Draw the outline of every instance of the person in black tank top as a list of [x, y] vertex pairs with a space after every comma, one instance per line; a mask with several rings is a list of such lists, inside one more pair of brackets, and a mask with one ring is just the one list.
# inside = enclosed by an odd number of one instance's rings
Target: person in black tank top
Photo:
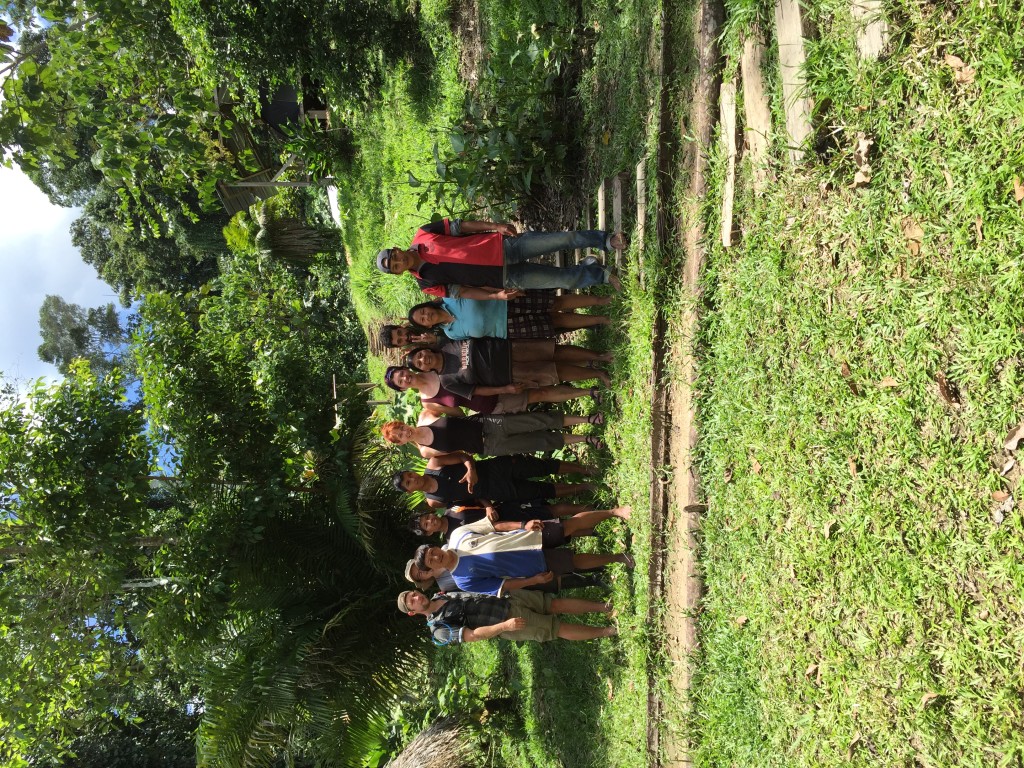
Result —
[[591, 483], [542, 482], [531, 479], [556, 474], [594, 475], [595, 469], [580, 464], [522, 456], [503, 457], [476, 461], [466, 453], [451, 453], [429, 459], [424, 475], [409, 470], [394, 473], [392, 481], [397, 490], [407, 493], [422, 492], [427, 499], [428, 505], [435, 508], [449, 507], [460, 504], [492, 504], [497, 502], [524, 501], [536, 498], [560, 498], [595, 490], [596, 486]]
[[394, 445], [415, 443], [425, 458], [458, 451], [486, 456], [498, 456], [549, 451], [571, 444], [585, 442], [593, 447], [602, 448], [604, 444], [595, 437], [555, 431], [580, 424], [602, 424], [604, 419], [600, 413], [587, 416], [575, 416], [552, 412], [527, 412], [500, 416], [442, 417], [429, 424], [415, 427], [396, 421], [387, 422], [380, 428], [383, 438]]

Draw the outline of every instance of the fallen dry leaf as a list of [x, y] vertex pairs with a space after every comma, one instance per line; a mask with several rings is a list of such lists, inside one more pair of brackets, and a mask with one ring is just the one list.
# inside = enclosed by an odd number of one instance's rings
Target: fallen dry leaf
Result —
[[860, 132], [857, 137], [853, 157], [854, 162], [857, 167], [861, 168], [867, 164], [869, 158], [870, 150], [874, 143], [874, 139]]
[[856, 460], [852, 457], [848, 457], [848, 465], [851, 476], [853, 479], [857, 479], [858, 475], [858, 470]]
[[1010, 494], [1008, 492], [1001, 490], [997, 490], [990, 493], [991, 499], [997, 502], [1002, 502], [1010, 498]]
[[955, 71], [954, 78], [958, 83], [967, 84], [973, 83], [975, 79], [976, 71], [973, 67], [966, 66], [961, 69]]
[[997, 507], [992, 513], [993, 522], [997, 525], [1001, 524], [1005, 519], [1006, 514], [1012, 510], [1015, 504], [1015, 501], [1011, 495]]
[[853, 188], [860, 188], [869, 184], [871, 180], [871, 167], [869, 164], [865, 164], [858, 169], [855, 174], [853, 184]]
[[960, 58], [954, 55], [946, 54], [944, 57], [944, 63], [954, 71], [954, 80], [959, 83], [966, 84], [972, 83], [975, 80], [976, 70], [968, 65]]
[[917, 256], [920, 252], [924, 234], [923, 229], [919, 223], [910, 217], [905, 217], [902, 222], [901, 227], [904, 237], [907, 241], [908, 247], [912, 255]]
[[939, 698], [939, 694], [935, 692], [927, 692], [922, 696], [921, 701], [921, 707], [925, 708], [934, 701]]
[[742, 627], [747, 624], [749, 620], [747, 616], [743, 615], [735, 618], [735, 623], [738, 627]]
[[1013, 180], [1014, 194], [1015, 201], [1019, 203], [1024, 199], [1024, 184], [1022, 184], [1019, 176], [1015, 176]]
[[841, 375], [846, 381], [853, 395], [860, 396], [860, 388], [852, 378], [852, 372], [850, 366], [844, 361], [841, 367]]
[[852, 759], [856, 746], [862, 741], [862, 735], [859, 731], [855, 733], [848, 746], [848, 759]]
[[1009, 434], [1004, 443], [1004, 448], [1007, 450], [1016, 450], [1020, 441], [1024, 438], [1024, 422], [1023, 422], [1012, 429]]
[[805, 678], [809, 678], [808, 679], [817, 674], [819, 667], [818, 663], [811, 663], [805, 671]]
[[777, 500], [781, 499], [781, 493], [778, 491], [773, 491], [771, 495], [772, 499], [777, 501]]
[[978, 615], [979, 619], [984, 620], [988, 619], [990, 615], [990, 612], [986, 609], [981, 610]]
[[894, 378], [890, 376], [886, 376], [879, 383], [879, 388], [894, 388], [899, 386], [899, 382]]
[[611, 679], [607, 677], [606, 681], [607, 689], [607, 700], [612, 701], [614, 697], [613, 684]]
[[723, 477], [725, 483], [729, 483], [731, 480], [733, 475], [733, 471], [731, 467], [727, 467], [725, 471]]
[[762, 470], [762, 466], [756, 458], [751, 458], [751, 468], [752, 472], [756, 475], [760, 474]]
[[943, 174], [948, 190], [953, 190], [954, 186], [953, 183], [953, 179], [951, 173], [947, 170], [943, 170]]
[[832, 534], [838, 524], [836, 520], [831, 520], [824, 525], [823, 534], [826, 539], [831, 539]]
[[1015, 459], [1011, 457], [1004, 464], [1000, 472], [1000, 476], [1005, 476], [1012, 470], [1016, 463]]
[[936, 373], [936, 379], [941, 397], [948, 405], [960, 405], [960, 394], [956, 385], [948, 381], [944, 373], [940, 371]]
[[983, 219], [981, 215], [978, 215], [974, 221], [977, 238], [979, 243], [983, 241]]

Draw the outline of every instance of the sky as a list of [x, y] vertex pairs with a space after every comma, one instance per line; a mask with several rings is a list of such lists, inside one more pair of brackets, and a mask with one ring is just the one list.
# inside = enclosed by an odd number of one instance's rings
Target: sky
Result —
[[84, 262], [71, 242], [69, 227], [79, 210], [54, 207], [20, 170], [0, 167], [0, 330], [0, 372], [7, 381], [23, 389], [26, 382], [40, 377], [59, 378], [55, 367], [38, 359], [36, 350], [41, 342], [38, 330], [38, 311], [46, 294], [56, 294], [71, 302], [90, 307], [117, 301], [116, 292], [97, 278], [95, 270]]

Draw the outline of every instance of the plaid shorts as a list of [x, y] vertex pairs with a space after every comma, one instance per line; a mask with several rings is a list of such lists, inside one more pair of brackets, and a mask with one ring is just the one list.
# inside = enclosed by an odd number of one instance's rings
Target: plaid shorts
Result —
[[530, 291], [526, 295], [507, 302], [508, 322], [507, 339], [524, 339], [553, 338], [561, 332], [555, 330], [552, 322], [551, 311], [556, 297], [552, 292], [542, 291]]

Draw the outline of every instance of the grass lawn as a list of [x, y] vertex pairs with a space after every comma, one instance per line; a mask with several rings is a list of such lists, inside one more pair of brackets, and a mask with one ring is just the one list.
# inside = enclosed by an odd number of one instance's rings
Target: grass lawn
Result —
[[[690, 713], [661, 726], [688, 729], [700, 766], [1019, 765], [1024, 759], [1024, 541], [1016, 488], [1021, 471], [1001, 444], [1024, 415], [1024, 278], [1020, 267], [1024, 228], [1013, 177], [1023, 177], [1024, 14], [1018, 4], [887, 3], [891, 52], [876, 63], [858, 63], [848, 4], [829, 0], [804, 9], [817, 37], [809, 41], [808, 87], [815, 100], [820, 142], [801, 169], [773, 164], [774, 182], [756, 196], [743, 164], [737, 199], [738, 244], [726, 252], [710, 238], [704, 317], [697, 341], [701, 361], [700, 466], [709, 510], [703, 521], [700, 561], [708, 592], [699, 617], [701, 648]], [[437, 651], [435, 664], [462, 670], [473, 685], [518, 698], [521, 713], [489, 750], [488, 764], [518, 766], [644, 766], [648, 672], [662, 673], [661, 640], [647, 626], [648, 522], [641, 512], [631, 525], [636, 574], [618, 573], [612, 589], [623, 635], [615, 642], [534, 646], [497, 642]], [[418, 210], [406, 173], [429, 176], [434, 135], [459, 113], [464, 92], [458, 72], [458, 41], [446, 31], [444, 6], [424, 12], [437, 26], [437, 67], [426, 90], [412, 85], [409, 71], [395, 71], [378, 109], [359, 118], [360, 155], [341, 195], [351, 223], [345, 233], [361, 320], [399, 314], [421, 297], [410, 281], [384, 281], [369, 264], [382, 245], [405, 242], [431, 212]], [[648, 115], [660, 92], [651, 57], [663, 10], [675, 24], [676, 79], [668, 83], [673, 125], [686, 110], [686, 7], [643, 0], [576, 9], [489, 0], [478, 9], [486, 30], [574, 23], [589, 57], [580, 83], [585, 159], [579, 181], [587, 186], [652, 154], [657, 136]], [[615, 330], [594, 340], [616, 350], [615, 405], [606, 409], [605, 501], [646, 509], [651, 484], [652, 331], [659, 316], [670, 320], [683, 300], [676, 289], [678, 251], [658, 252], [652, 230], [645, 251], [627, 253]], [[771, 3], [727, 0], [726, 75], [734, 73], [742, 35], [754, 25], [771, 28]], [[723, 159], [714, 152], [704, 231], [716, 234]], [[853, 153], [859, 137], [871, 138], [871, 181], [855, 189]], [[660, 200], [649, 168], [648, 208], [677, 210], [685, 179], [669, 200]], [[603, 546], [620, 547], [624, 528], [605, 524]], [[775, 92], [775, 125], [782, 125], [781, 93]], [[773, 157], [784, 157], [782, 138], [774, 136]], [[768, 83], [778, 82], [770, 50]]]
[[[711, 304], [703, 330], [702, 472], [710, 509], [704, 521], [701, 560], [708, 592], [700, 619], [702, 647], [691, 722], [698, 765], [800, 766], [861, 765], [1019, 765], [1024, 759], [1024, 545], [1020, 505], [999, 500], [1018, 493], [1019, 467], [1000, 473], [1012, 455], [1002, 449], [1008, 431], [1024, 417], [1024, 222], [1013, 179], [1024, 174], [1022, 127], [1024, 16], [1018, 4], [886, 4], [893, 30], [892, 55], [877, 63], [857, 63], [848, 4], [825, 2], [808, 9], [821, 37], [810, 45], [808, 75], [822, 126], [821, 154], [799, 171], [778, 169], [778, 180], [757, 197], [746, 182], [737, 203], [742, 238], [728, 252], [714, 247], [707, 277]], [[870, 183], [854, 190], [853, 150], [860, 135], [872, 138]], [[763, 9], [737, 7], [727, 43], [736, 52], [739, 31]], [[975, 71], [957, 82], [959, 68], [952, 54]]]

